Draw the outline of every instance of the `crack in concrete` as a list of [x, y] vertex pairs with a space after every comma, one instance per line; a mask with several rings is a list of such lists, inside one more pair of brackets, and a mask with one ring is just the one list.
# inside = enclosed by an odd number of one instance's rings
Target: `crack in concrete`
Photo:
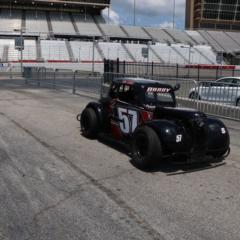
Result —
[[[138, 226], [144, 230], [153, 240], [157, 240], [166, 239], [156, 230], [144, 219], [133, 209], [122, 199], [115, 193], [106, 187], [88, 173], [83, 170], [76, 165], [61, 152], [55, 148], [56, 147], [50, 145], [46, 142], [35, 135], [30, 131], [20, 124], [3, 113], [1, 111], [0, 114], [22, 130], [29, 135], [47, 149], [60, 160], [69, 166], [80, 174], [84, 176], [88, 179], [91, 184], [101, 191], [127, 214], [128, 218], [135, 222]], [[48, 209], [58, 206], [64, 201], [64, 199], [54, 205], [49, 207]], [[71, 194], [68, 198], [72, 196]]]

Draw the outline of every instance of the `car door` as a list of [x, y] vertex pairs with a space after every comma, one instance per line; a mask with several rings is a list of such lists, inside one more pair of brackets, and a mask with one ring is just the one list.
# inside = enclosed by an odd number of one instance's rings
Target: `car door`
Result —
[[218, 94], [219, 102], [226, 103], [226, 104], [230, 104], [233, 100], [234, 96], [236, 93], [234, 93], [235, 89], [235, 87], [233, 83], [234, 79], [235, 78], [226, 78], [218, 81], [219, 84], [222, 84], [221, 88]]
[[111, 104], [112, 114], [111, 125], [113, 136], [118, 139], [118, 140], [122, 138], [131, 136], [134, 131], [138, 125], [139, 123], [139, 108], [135, 105], [134, 104], [131, 94], [131, 86], [123, 84], [119, 86], [118, 93], [118, 98], [112, 101]]

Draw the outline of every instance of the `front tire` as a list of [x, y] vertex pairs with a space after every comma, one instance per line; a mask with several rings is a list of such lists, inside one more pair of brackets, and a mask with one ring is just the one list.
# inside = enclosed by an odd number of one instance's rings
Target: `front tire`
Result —
[[133, 138], [132, 155], [133, 161], [136, 166], [141, 169], [146, 169], [151, 167], [156, 163], [160, 161], [162, 156], [162, 148], [160, 140], [156, 132], [151, 128], [147, 126], [143, 126], [136, 129]]
[[80, 122], [82, 134], [86, 137], [92, 139], [97, 137], [99, 130], [99, 123], [97, 115], [94, 109], [92, 108], [86, 108], [82, 113]]

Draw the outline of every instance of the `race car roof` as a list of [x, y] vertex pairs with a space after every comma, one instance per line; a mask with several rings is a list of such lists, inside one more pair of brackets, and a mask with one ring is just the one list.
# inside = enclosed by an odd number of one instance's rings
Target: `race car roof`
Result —
[[163, 81], [159, 81], [150, 79], [140, 78], [135, 78], [128, 77], [124, 78], [116, 78], [112, 81], [119, 84], [120, 83], [133, 84], [131, 85], [136, 84], [145, 84], [143, 85], [154, 84], [162, 85], [166, 86], [166, 85], [170, 87], [171, 89], [172, 87], [172, 86]]

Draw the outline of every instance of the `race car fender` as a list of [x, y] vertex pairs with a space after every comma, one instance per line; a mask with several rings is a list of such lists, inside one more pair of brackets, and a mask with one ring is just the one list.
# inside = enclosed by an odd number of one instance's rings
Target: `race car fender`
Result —
[[219, 119], [211, 118], [209, 117], [207, 121], [208, 127], [208, 149], [211, 150], [224, 149], [228, 150], [229, 149], [230, 141], [229, 133], [227, 128], [222, 121], [218, 120]]
[[95, 113], [96, 112], [99, 123], [101, 127], [103, 126], [104, 122], [104, 118], [103, 109], [101, 104], [96, 102], [90, 102], [86, 107], [86, 108], [90, 108], [94, 109]]
[[163, 153], [166, 155], [170, 155], [175, 152], [184, 152], [188, 151], [191, 147], [191, 141], [190, 137], [185, 130], [181, 125], [177, 124], [173, 121], [163, 120], [154, 120], [149, 122], [145, 124], [153, 129], [154, 129], [157, 134], [158, 135], [161, 142]]

